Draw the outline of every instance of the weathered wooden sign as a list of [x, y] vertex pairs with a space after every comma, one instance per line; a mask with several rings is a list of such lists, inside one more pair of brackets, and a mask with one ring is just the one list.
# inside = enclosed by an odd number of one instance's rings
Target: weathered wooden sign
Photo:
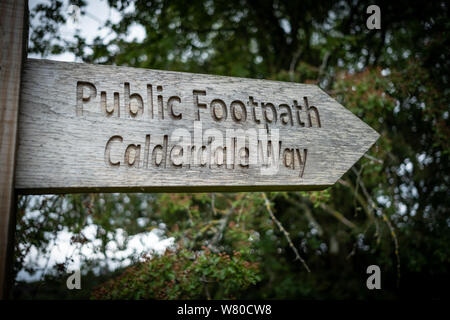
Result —
[[363, 155], [379, 136], [375, 131], [317, 87], [313, 85], [121, 67], [70, 63], [30, 59], [25, 64], [20, 98], [19, 141], [17, 157], [16, 188], [23, 193], [105, 191], [214, 191], [277, 190], [317, 190], [332, 185]]

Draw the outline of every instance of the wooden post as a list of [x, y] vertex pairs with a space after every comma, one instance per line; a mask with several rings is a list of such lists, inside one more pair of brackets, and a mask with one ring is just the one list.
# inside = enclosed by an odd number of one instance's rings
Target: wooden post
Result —
[[17, 131], [22, 64], [26, 56], [26, 51], [28, 28], [27, 4], [25, 0], [1, 0], [0, 5], [0, 120], [0, 299], [7, 299], [11, 282], [11, 271], [13, 252], [16, 200], [16, 194], [14, 188], [14, 179], [17, 137]]

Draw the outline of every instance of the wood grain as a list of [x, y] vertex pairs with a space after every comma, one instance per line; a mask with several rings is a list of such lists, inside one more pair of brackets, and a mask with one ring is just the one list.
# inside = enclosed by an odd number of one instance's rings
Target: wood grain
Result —
[[10, 274], [13, 240], [15, 208], [16, 204], [14, 190], [14, 168], [16, 156], [16, 143], [18, 111], [22, 61], [26, 47], [27, 33], [25, 16], [26, 12], [26, 1], [5, 0], [0, 2], [0, 126], [0, 248], [0, 298], [6, 298], [9, 285], [11, 281]]
[[[316, 86], [283, 82], [110, 66], [70, 63], [31, 59], [25, 64], [19, 121], [19, 138], [16, 187], [20, 193], [57, 193], [99, 191], [160, 192], [199, 191], [306, 190], [318, 190], [332, 185], [363, 155], [380, 135]], [[247, 150], [230, 146], [225, 153], [213, 148], [211, 141], [205, 135], [197, 151], [204, 145], [205, 158], [213, 158], [211, 165], [190, 165], [189, 159], [179, 167], [175, 153], [164, 152], [166, 139], [170, 149], [177, 144], [170, 139], [175, 129], [183, 129], [191, 135], [191, 147], [194, 140], [194, 122], [200, 119], [203, 131], [215, 129], [223, 134], [222, 147], [226, 146], [226, 130], [240, 129], [273, 134], [277, 129], [282, 143], [280, 165], [275, 174], [262, 174], [261, 163], [243, 167], [250, 155], [259, 154], [258, 141], [247, 140]], [[190, 153], [189, 143], [180, 144], [184, 156]], [[214, 155], [207, 153], [208, 142]], [[233, 151], [243, 157], [237, 159]]]

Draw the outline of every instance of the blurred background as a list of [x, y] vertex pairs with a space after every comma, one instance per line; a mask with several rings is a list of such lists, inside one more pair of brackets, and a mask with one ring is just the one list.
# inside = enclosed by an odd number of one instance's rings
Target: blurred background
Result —
[[[222, 1], [135, 1], [131, 0], [83, 1], [31, 1], [28, 57], [276, 80], [316, 84], [381, 134], [380, 140], [333, 187], [321, 192], [217, 193], [179, 194], [85, 194], [20, 196], [17, 217], [14, 269], [15, 282], [11, 295], [15, 299], [349, 299], [448, 298], [450, 257], [449, 126], [450, 23], [448, 2], [444, 1], [325, 1], [230, 0]], [[381, 268], [381, 290], [367, 290], [367, 266], [376, 264]], [[366, 23], [371, 14], [366, 11], [372, 3], [380, 8], [380, 29], [368, 29]], [[81, 271], [81, 290], [67, 290], [66, 280], [76, 269]]]

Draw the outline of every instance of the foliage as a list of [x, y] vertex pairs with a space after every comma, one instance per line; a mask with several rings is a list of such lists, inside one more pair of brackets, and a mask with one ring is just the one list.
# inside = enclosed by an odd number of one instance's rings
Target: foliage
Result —
[[225, 253], [212, 253], [208, 248], [204, 247], [202, 252], [194, 252], [180, 248], [175, 252], [167, 250], [162, 256], [146, 257], [145, 261], [127, 269], [122, 275], [103, 284], [92, 292], [92, 299], [190, 299], [233, 298], [238, 293], [259, 280], [257, 264], [245, 261], [240, 252], [235, 251], [231, 257]]

